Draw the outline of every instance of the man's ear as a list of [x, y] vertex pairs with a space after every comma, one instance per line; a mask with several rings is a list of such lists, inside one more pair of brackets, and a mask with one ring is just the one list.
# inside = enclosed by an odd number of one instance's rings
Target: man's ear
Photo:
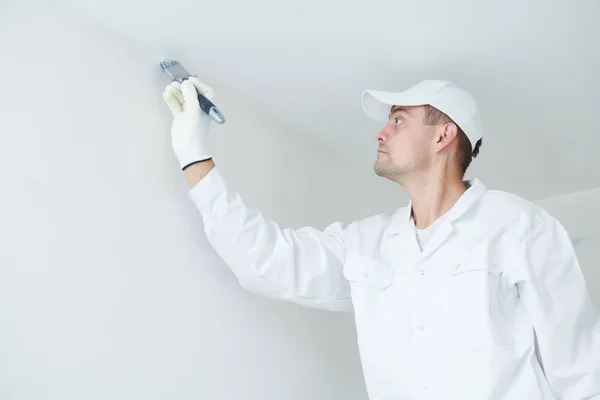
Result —
[[450, 122], [439, 127], [436, 133], [436, 150], [441, 151], [447, 147], [454, 140], [458, 134], [458, 128], [454, 123]]

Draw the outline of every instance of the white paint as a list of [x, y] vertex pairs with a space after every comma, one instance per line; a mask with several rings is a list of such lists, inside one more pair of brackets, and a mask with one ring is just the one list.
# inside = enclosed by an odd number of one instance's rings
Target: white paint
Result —
[[598, 50], [600, 1], [512, 0], [497, 2], [474, 0], [421, 0], [417, 1], [371, 0], [366, 2], [299, 0], [146, 1], [142, 0], [53, 0], [68, 6], [141, 48], [152, 58], [173, 57], [219, 89], [229, 87], [236, 98], [251, 100], [265, 114], [294, 129], [287, 131], [307, 135], [315, 146], [327, 148], [365, 170], [369, 170], [375, 158], [375, 135], [380, 126], [366, 118], [360, 108], [360, 94], [364, 88], [399, 90], [426, 78], [449, 79], [471, 91], [480, 104], [484, 118], [485, 138], [480, 157], [474, 164], [470, 175], [478, 175], [490, 186], [512, 191], [534, 200], [592, 188], [600, 187], [600, 165], [593, 150], [600, 147], [597, 112], [600, 108], [600, 54]]

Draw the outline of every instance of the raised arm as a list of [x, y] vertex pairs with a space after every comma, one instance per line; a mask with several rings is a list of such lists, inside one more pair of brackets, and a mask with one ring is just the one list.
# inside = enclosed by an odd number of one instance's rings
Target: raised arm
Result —
[[342, 272], [346, 251], [346, 228], [340, 223], [334, 223], [323, 230], [307, 227], [295, 230], [282, 228], [275, 222], [265, 218], [261, 212], [246, 205], [239, 194], [228, 186], [212, 160], [212, 156], [208, 149], [206, 138], [211, 122], [198, 106], [196, 90], [210, 98], [213, 92], [210, 88], [194, 79], [190, 79], [182, 84], [173, 83], [166, 88], [163, 97], [174, 116], [172, 134], [173, 147], [191, 187], [189, 195], [203, 217], [204, 227], [208, 240], [235, 275], [244, 288], [266, 297], [297, 303], [306, 306], [335, 311], [351, 311], [350, 288]]

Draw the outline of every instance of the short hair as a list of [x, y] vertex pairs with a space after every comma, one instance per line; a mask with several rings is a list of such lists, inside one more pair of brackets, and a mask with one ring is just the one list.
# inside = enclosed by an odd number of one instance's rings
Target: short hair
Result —
[[457, 126], [458, 132], [457, 136], [458, 140], [458, 152], [457, 150], [458, 162], [462, 176], [464, 176], [473, 159], [479, 155], [480, 149], [482, 142], [481, 138], [477, 141], [474, 149], [472, 149], [472, 144], [464, 132], [458, 124], [452, 120], [449, 116], [438, 109], [430, 105], [425, 105], [425, 115], [423, 121], [424, 124], [429, 125], [435, 125], [449, 123], [453, 123]]

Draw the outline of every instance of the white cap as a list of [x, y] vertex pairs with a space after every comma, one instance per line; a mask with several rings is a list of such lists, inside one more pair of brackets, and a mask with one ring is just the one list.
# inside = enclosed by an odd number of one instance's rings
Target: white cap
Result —
[[482, 124], [477, 104], [471, 95], [451, 82], [438, 80], [424, 80], [401, 92], [389, 92], [374, 90], [364, 90], [361, 100], [363, 110], [370, 118], [384, 122], [389, 121], [390, 109], [392, 105], [405, 106], [431, 105], [449, 116], [463, 131], [469, 139], [473, 148], [482, 136]]

